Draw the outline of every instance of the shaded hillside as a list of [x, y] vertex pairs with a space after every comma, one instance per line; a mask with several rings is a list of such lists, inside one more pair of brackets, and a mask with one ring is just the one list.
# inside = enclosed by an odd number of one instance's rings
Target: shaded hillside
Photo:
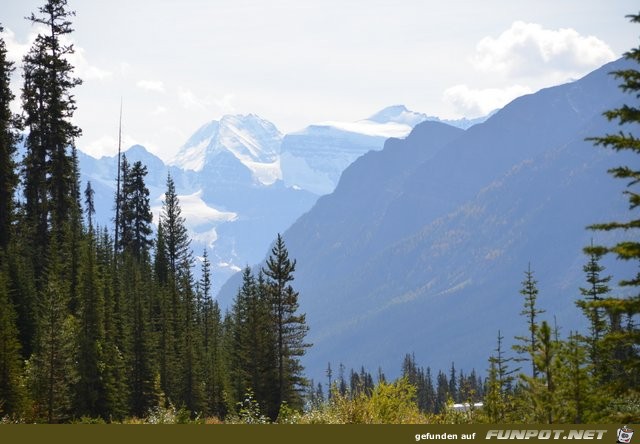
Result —
[[[608, 177], [607, 168], [629, 160], [584, 141], [586, 137], [614, 130], [602, 116], [602, 112], [628, 100], [608, 73], [626, 63], [621, 61], [605, 66], [578, 81], [519, 98], [485, 122], [461, 133], [452, 129], [450, 142], [435, 135], [436, 123], [421, 123], [405, 141], [388, 140], [383, 151], [363, 156], [345, 171], [335, 192], [321, 199], [284, 234], [291, 256], [298, 259], [295, 287], [301, 291], [301, 308], [306, 311], [314, 347], [306, 358], [310, 376], [319, 378], [328, 361], [356, 367], [361, 364], [375, 368], [380, 365], [393, 376], [404, 353], [412, 351], [437, 368], [455, 361], [458, 367], [486, 369], [486, 359], [494, 347], [497, 330], [501, 328], [507, 339], [526, 330], [518, 314], [521, 310], [520, 283], [529, 261], [539, 282], [541, 307], [548, 309], [544, 317], [553, 322], [554, 315], [565, 332], [581, 325], [580, 313], [573, 305], [584, 279], [581, 268], [585, 260], [581, 250], [593, 237], [606, 243], [605, 234], [585, 231], [587, 224], [619, 217], [629, 210], [621, 193], [623, 185]], [[624, 264], [609, 262], [610, 271], [620, 271]]]

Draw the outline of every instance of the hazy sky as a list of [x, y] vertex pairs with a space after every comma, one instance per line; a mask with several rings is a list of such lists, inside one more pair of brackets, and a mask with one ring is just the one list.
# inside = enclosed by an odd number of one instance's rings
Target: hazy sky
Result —
[[[639, 12], [636, 0], [463, 0], [176, 0], [69, 0], [69, 7], [76, 11], [72, 38], [77, 50], [73, 63], [84, 84], [75, 90], [78, 108], [75, 119], [84, 132], [77, 147], [96, 156], [116, 152], [120, 98], [124, 101], [123, 132], [126, 146], [139, 142], [164, 159], [169, 159], [199, 126], [224, 115], [253, 113], [273, 122], [284, 133], [299, 130], [310, 124], [329, 120], [353, 121], [362, 119], [389, 105], [403, 104], [413, 110], [446, 118], [479, 116], [523, 94], [582, 76], [638, 44], [640, 26], [629, 23], [625, 15]], [[39, 30], [24, 19], [45, 0], [2, 0], [0, 19], [11, 58], [19, 62]], [[15, 92], [21, 87], [21, 71], [14, 75]]]

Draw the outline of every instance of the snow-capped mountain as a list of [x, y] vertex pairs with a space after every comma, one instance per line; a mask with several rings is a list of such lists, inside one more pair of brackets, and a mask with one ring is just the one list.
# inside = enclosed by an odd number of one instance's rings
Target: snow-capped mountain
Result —
[[[380, 149], [389, 137], [404, 138], [418, 122], [435, 119], [409, 110], [403, 106], [391, 106], [359, 122], [330, 122], [311, 126], [300, 132], [284, 137], [275, 125], [255, 115], [228, 115], [200, 127], [185, 143], [167, 164], [138, 144], [124, 151], [130, 163], [141, 160], [148, 168], [147, 185], [149, 190], [156, 224], [165, 192], [167, 173], [171, 174], [181, 201], [182, 211], [193, 240], [192, 249], [199, 255], [206, 247], [213, 264], [213, 274], [217, 289], [236, 271], [247, 264], [257, 263], [278, 232], [283, 232], [315, 203], [319, 195], [333, 190], [343, 170], [364, 153]], [[95, 190], [97, 219], [102, 226], [112, 226], [117, 158], [113, 156], [96, 159], [81, 152], [80, 160], [83, 185], [90, 179]]]
[[[234, 273], [246, 265], [261, 260], [264, 251], [279, 232], [283, 231], [312, 206], [318, 197], [308, 192], [285, 187], [280, 179], [279, 154], [281, 134], [274, 125], [254, 115], [243, 116], [225, 116], [218, 122], [210, 122], [199, 129], [185, 144], [169, 166], [140, 145], [133, 146], [123, 152], [130, 163], [140, 160], [149, 169], [145, 182], [149, 190], [154, 221], [157, 225], [166, 186], [167, 175], [171, 174], [179, 196], [183, 216], [192, 239], [191, 248], [197, 256], [206, 248], [213, 266], [213, 277], [216, 290]], [[82, 187], [90, 180], [95, 192], [96, 220], [101, 226], [112, 227], [117, 170], [117, 156], [108, 156], [97, 159], [80, 152], [79, 157]]]
[[440, 121], [459, 128], [466, 129], [487, 119], [486, 118], [453, 120], [444, 120], [409, 110], [403, 105], [395, 105], [386, 108], [365, 119], [354, 122], [345, 122], [331, 121], [311, 125], [301, 131], [286, 135], [282, 142], [281, 166], [283, 182], [288, 186], [298, 187], [320, 195], [329, 194], [334, 190], [343, 171], [358, 158], [369, 151], [378, 151], [382, 149], [385, 141], [389, 138], [406, 138], [415, 126], [424, 121]]
[[226, 115], [219, 121], [212, 121], [199, 128], [179, 150], [169, 164], [183, 169], [201, 172], [206, 169], [208, 163], [215, 162], [216, 157], [225, 153], [230, 153], [252, 172], [255, 179], [265, 185], [270, 185], [281, 178], [279, 159], [281, 141], [283, 137], [279, 130], [271, 123], [253, 114], [247, 115]]

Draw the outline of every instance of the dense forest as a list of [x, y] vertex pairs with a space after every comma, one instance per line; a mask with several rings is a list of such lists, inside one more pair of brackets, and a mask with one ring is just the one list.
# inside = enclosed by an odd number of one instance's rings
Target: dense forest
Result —
[[[499, 329], [486, 375], [451, 368], [433, 375], [430, 367], [420, 367], [411, 353], [404, 358], [401, 378], [388, 382], [381, 368], [375, 378], [364, 368], [357, 371], [326, 366], [327, 383], [306, 380], [301, 360], [311, 345], [304, 340], [309, 329], [297, 302], [300, 296], [292, 285], [297, 261], [289, 257], [283, 238], [278, 234], [266, 263], [256, 274], [247, 266], [232, 308], [223, 314], [212, 296], [211, 266], [206, 250], [198, 261], [192, 251], [173, 178], [168, 175], [161, 213], [154, 230], [145, 165], [120, 155], [112, 226], [96, 225], [92, 185], [81, 186], [75, 141], [82, 131], [71, 122], [76, 106], [72, 90], [81, 84], [68, 57], [74, 50], [63, 37], [73, 32], [67, 0], [49, 0], [27, 19], [43, 26], [47, 34], [40, 34], [24, 58], [20, 115], [10, 111], [15, 98], [9, 85], [15, 68], [0, 37], [0, 417], [3, 422], [295, 422], [300, 423], [557, 422], [572, 423], [640, 420], [640, 293], [640, 274], [622, 279], [615, 294], [600, 259], [609, 254], [628, 261], [640, 261], [639, 219], [595, 224], [590, 230], [617, 230], [626, 239], [613, 246], [585, 246], [585, 284], [575, 310], [586, 317], [590, 329], [561, 336], [561, 327], [544, 318], [545, 310], [537, 304], [538, 289], [533, 270], [525, 270], [522, 286], [522, 335], [515, 338], [516, 345], [509, 350]], [[640, 204], [638, 165], [611, 169], [611, 175], [629, 182], [626, 192], [632, 213]], [[593, 137], [594, 145], [640, 153], [640, 144], [631, 132]], [[623, 125], [638, 125], [640, 110], [630, 105], [606, 112], [606, 117]], [[614, 72], [633, 99], [640, 97], [640, 70]], [[626, 58], [640, 63], [640, 47], [627, 52]], [[640, 14], [630, 18], [640, 23]]]

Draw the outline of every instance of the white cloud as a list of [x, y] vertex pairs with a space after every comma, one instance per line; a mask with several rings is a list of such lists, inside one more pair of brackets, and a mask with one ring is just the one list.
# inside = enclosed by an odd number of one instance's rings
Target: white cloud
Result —
[[471, 88], [467, 85], [462, 84], [451, 87], [446, 90], [443, 95], [443, 99], [446, 103], [450, 104], [459, 115], [465, 116], [470, 118], [483, 116], [494, 110], [502, 107], [517, 97], [533, 92], [530, 88], [522, 85], [516, 85], [504, 88], [491, 88], [477, 89]]
[[189, 88], [179, 87], [178, 92], [178, 98], [182, 106], [186, 109], [191, 109], [195, 108], [200, 109], [206, 109], [206, 103], [195, 95]]
[[117, 152], [117, 139], [113, 137], [109, 136], [103, 136], [98, 139], [93, 140], [87, 144], [83, 144], [78, 148], [85, 153], [97, 158], [104, 156], [111, 155], [115, 152]]
[[21, 44], [17, 39], [15, 34], [10, 28], [4, 28], [3, 32], [0, 34], [5, 42], [7, 53], [7, 58], [17, 64], [20, 64], [23, 58], [27, 53], [37, 34], [33, 33], [29, 35], [27, 42]]
[[[90, 64], [85, 55], [85, 50], [81, 47], [77, 46], [73, 41], [66, 36], [62, 36], [60, 40], [63, 45], [73, 45], [74, 53], [66, 56], [68, 60], [74, 68], [74, 75], [84, 80], [104, 80], [111, 77], [112, 73], [97, 66]], [[6, 44], [8, 59], [14, 62], [18, 68], [21, 66], [23, 58], [29, 51], [39, 34], [46, 34], [48, 30], [41, 25], [37, 25], [27, 37], [25, 42], [18, 41], [13, 31], [7, 28], [1, 34]]]
[[163, 93], [165, 90], [164, 85], [162, 81], [154, 80], [141, 80], [137, 82], [137, 86], [142, 89], [150, 91], [158, 92]]
[[471, 62], [479, 71], [501, 75], [508, 78], [533, 78], [542, 75], [566, 79], [582, 75], [615, 58], [615, 54], [605, 42], [593, 36], [583, 36], [571, 28], [563, 28], [555, 30], [547, 29], [538, 24], [516, 21], [505, 31], [497, 37], [485, 37], [476, 45], [476, 53]]

